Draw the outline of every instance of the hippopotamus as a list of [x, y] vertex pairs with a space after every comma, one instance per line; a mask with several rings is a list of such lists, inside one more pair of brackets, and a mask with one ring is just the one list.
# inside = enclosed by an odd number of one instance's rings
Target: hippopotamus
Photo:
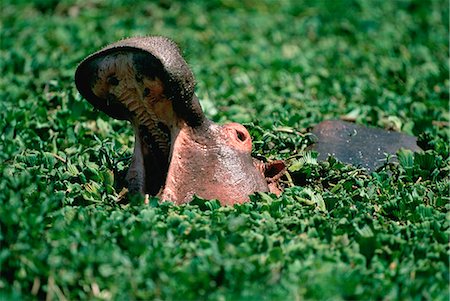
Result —
[[[269, 192], [279, 195], [282, 190], [279, 180], [286, 171], [286, 163], [280, 160], [266, 162], [252, 157], [252, 139], [245, 127], [237, 123], [218, 125], [206, 117], [194, 92], [195, 84], [194, 75], [174, 42], [166, 37], [131, 37], [109, 45], [84, 59], [79, 65], [75, 74], [75, 82], [80, 94], [95, 107], [113, 118], [130, 122], [135, 134], [134, 152], [126, 177], [129, 193], [145, 196], [157, 196], [163, 200], [181, 204], [191, 201], [195, 195], [205, 199], [218, 199], [222, 205], [231, 205], [248, 201], [250, 195], [256, 192]], [[394, 155], [401, 147], [420, 152], [416, 137], [336, 120], [320, 122], [312, 131], [317, 140], [308, 150], [319, 152], [318, 159], [323, 162], [330, 155], [345, 163], [352, 164], [373, 171], [383, 166], [387, 154]]]
[[216, 124], [206, 117], [194, 92], [195, 84], [193, 73], [183, 58], [177, 45], [168, 38], [155, 36], [128, 38], [109, 45], [84, 59], [79, 65], [75, 74], [75, 84], [81, 95], [95, 107], [115, 119], [128, 120], [133, 128], [135, 139], [133, 156], [126, 177], [129, 193], [154, 196], [158, 196], [162, 200], [182, 204], [191, 201], [195, 195], [205, 199], [218, 199], [222, 205], [231, 205], [248, 201], [250, 195], [256, 192], [269, 192], [278, 194], [282, 191], [278, 181], [286, 169], [284, 162], [277, 160], [266, 163], [251, 156], [252, 139], [244, 126], [238, 123]]
[[325, 161], [329, 156], [333, 156], [340, 161], [346, 163], [362, 168], [369, 172], [375, 171], [382, 167], [387, 162], [386, 153], [393, 156], [392, 161], [397, 161], [395, 154], [402, 148], [417, 152], [423, 150], [418, 146], [416, 137], [409, 135], [377, 128], [372, 128], [340, 120], [327, 120], [321, 122], [313, 128], [311, 132], [315, 138], [315, 143], [310, 145], [308, 149], [318, 152], [318, 161]]

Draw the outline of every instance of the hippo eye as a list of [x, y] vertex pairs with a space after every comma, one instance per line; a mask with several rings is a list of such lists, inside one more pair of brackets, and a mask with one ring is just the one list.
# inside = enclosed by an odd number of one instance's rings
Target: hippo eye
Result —
[[143, 91], [143, 96], [146, 97], [150, 94], [150, 89], [149, 88], [145, 88]]
[[107, 80], [108, 84], [115, 86], [117, 86], [119, 83], [119, 81], [116, 76], [109, 76]]

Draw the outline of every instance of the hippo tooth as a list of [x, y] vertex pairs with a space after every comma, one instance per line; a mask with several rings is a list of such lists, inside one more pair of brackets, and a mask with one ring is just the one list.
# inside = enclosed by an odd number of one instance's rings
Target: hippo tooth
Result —
[[126, 102], [125, 105], [128, 109], [129, 111], [134, 112], [137, 108], [139, 105], [139, 104], [135, 102], [132, 102], [128, 104]]
[[142, 121], [145, 116], [146, 115], [144, 111], [139, 111], [141, 112], [137, 112], [137, 116], [140, 121]]
[[145, 125], [148, 125], [146, 124], [150, 123], [150, 119], [149, 116], [144, 116], [140, 121]]
[[143, 123], [144, 125], [150, 128], [153, 128], [154, 126], [154, 125], [149, 118], [147, 121], [146, 119]]
[[136, 102], [131, 103], [128, 107], [131, 111], [135, 111], [136, 110], [140, 107], [140, 103], [136, 101]]
[[134, 108], [133, 111], [138, 117], [141, 117], [145, 115], [145, 112], [143, 108], [141, 107], [143, 106], [138, 106]]
[[149, 118], [144, 121], [143, 122], [144, 124], [150, 128], [152, 128], [152, 130], [157, 128], [155, 122]]
[[147, 120], [142, 122], [146, 127], [147, 125], [147, 128], [153, 132], [158, 130], [154, 121], [150, 119]]
[[135, 111], [137, 114], [141, 114], [145, 113], [145, 109], [140, 102], [139, 104], [138, 102], [138, 105], [135, 110]]
[[122, 101], [124, 104], [129, 105], [136, 102], [136, 100], [132, 97], [128, 97], [122, 100]]
[[122, 95], [120, 95], [121, 98], [118, 99], [121, 99], [123, 103], [128, 105], [135, 102], [137, 101], [132, 97], [130, 97], [122, 98], [122, 96]]
[[124, 89], [126, 90], [121, 90], [119, 95], [118, 96], [118, 100], [119, 98], [122, 102], [126, 102], [128, 100], [134, 101], [135, 100], [134, 95], [129, 89]]

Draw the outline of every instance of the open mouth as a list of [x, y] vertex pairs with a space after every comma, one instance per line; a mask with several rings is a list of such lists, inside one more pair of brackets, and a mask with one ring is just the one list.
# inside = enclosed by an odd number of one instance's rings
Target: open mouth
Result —
[[89, 89], [96, 98], [104, 100], [109, 108], [120, 109], [121, 114], [132, 123], [135, 134], [135, 147], [133, 159], [128, 178], [130, 192], [138, 192], [153, 195], [157, 195], [164, 186], [170, 160], [172, 139], [177, 134], [179, 119], [174, 111], [163, 82], [164, 70], [146, 53], [138, 51], [131, 52], [127, 51], [117, 51], [106, 56], [102, 56], [91, 60], [88, 64], [91, 76]]

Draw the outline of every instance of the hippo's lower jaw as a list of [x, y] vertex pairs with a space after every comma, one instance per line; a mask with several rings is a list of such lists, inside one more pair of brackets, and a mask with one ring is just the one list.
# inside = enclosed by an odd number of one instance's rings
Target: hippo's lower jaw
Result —
[[249, 199], [249, 195], [257, 191], [267, 191], [278, 192], [277, 180], [284, 170], [284, 163], [278, 162], [265, 164], [251, 157], [251, 138], [244, 126], [234, 123], [222, 126], [213, 123], [206, 118], [194, 93], [195, 84], [193, 74], [180, 54], [178, 47], [168, 39], [160, 37], [126, 39], [110, 45], [88, 57], [78, 66], [75, 76], [76, 85], [82, 95], [96, 107], [115, 118], [130, 121], [135, 131], [135, 147], [131, 165], [127, 175], [129, 192], [159, 196], [164, 200], [172, 201], [179, 204], [189, 202], [194, 194], [207, 199], [219, 199], [222, 204], [242, 203]]

